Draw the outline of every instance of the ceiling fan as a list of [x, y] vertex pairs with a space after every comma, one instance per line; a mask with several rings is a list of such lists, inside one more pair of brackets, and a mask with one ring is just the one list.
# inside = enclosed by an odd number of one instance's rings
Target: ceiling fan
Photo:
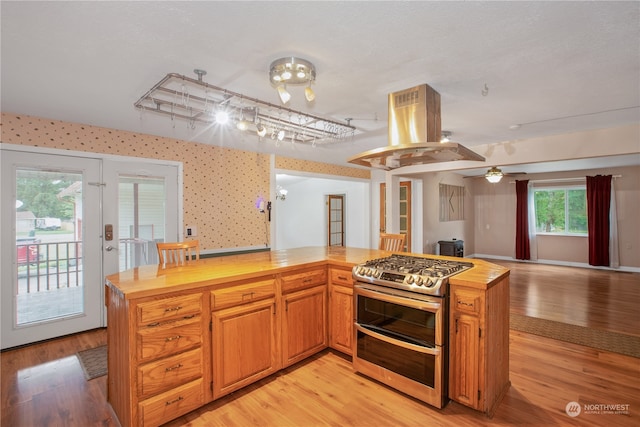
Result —
[[504, 172], [496, 166], [492, 166], [484, 175], [470, 176], [466, 176], [463, 178], [480, 178], [484, 177], [488, 181], [491, 183], [497, 183], [501, 180], [503, 176], [513, 176], [526, 174], [526, 172]]

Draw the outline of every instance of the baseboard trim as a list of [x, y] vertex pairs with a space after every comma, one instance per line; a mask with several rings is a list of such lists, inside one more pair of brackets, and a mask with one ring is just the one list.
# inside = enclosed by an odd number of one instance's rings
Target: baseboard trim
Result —
[[640, 273], [640, 268], [636, 267], [621, 266], [617, 268], [598, 266], [593, 266], [588, 264], [582, 263], [553, 260], [538, 259], [534, 261], [530, 260], [521, 260], [511, 257], [486, 254], [470, 254], [464, 256], [468, 258], [473, 258], [494, 259], [515, 262], [538, 264], [544, 264], [564, 266], [594, 269], [635, 273]]

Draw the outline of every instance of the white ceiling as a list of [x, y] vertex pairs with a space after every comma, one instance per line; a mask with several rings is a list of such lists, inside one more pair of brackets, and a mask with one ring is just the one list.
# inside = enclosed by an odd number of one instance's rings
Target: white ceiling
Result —
[[[222, 1], [192, 2], [94, 1], [26, 2], [1, 1], [1, 111], [42, 117], [340, 164], [353, 154], [387, 145], [387, 94], [426, 82], [442, 95], [442, 129], [453, 132], [453, 140], [471, 148], [478, 145], [638, 123], [640, 117], [640, 1], [539, 2], [489, 2], [425, 1], [403, 2], [230, 2]], [[290, 88], [293, 96], [290, 108], [343, 121], [349, 117], [359, 133], [352, 141], [316, 147], [261, 141], [251, 135], [221, 138], [220, 132], [201, 128], [191, 129], [188, 124], [134, 109], [133, 103], [169, 72], [195, 77], [194, 68], [207, 70], [205, 82], [273, 103], [280, 102], [268, 79], [269, 63], [282, 56], [300, 56], [316, 64], [316, 102], [309, 107], [304, 100], [302, 87]], [[523, 125], [517, 130], [509, 129], [514, 123]]]

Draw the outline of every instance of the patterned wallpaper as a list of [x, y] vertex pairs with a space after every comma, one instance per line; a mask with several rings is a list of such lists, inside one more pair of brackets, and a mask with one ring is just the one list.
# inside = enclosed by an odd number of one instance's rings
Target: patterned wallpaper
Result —
[[361, 169], [310, 161], [283, 157], [277, 157], [275, 163], [276, 169], [281, 169], [333, 175], [356, 178], [371, 179], [371, 171], [368, 169]]
[[[0, 128], [1, 141], [5, 143], [137, 157], [176, 161], [183, 162], [184, 183], [183, 194], [184, 224], [196, 226], [202, 250], [235, 248], [264, 247], [268, 240], [264, 214], [259, 213], [255, 206], [257, 200], [262, 197], [268, 199], [270, 184], [269, 155], [155, 136], [61, 121], [7, 113], [3, 113]], [[370, 171], [327, 164], [277, 157], [276, 168], [363, 178], [369, 178]]]

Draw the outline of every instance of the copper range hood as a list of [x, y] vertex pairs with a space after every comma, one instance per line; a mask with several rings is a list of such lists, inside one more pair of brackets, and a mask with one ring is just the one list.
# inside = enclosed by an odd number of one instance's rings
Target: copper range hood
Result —
[[441, 135], [440, 94], [428, 85], [425, 84], [389, 94], [388, 108], [389, 120], [389, 145], [381, 148], [370, 150], [349, 158], [348, 162], [364, 166], [386, 170], [390, 170], [409, 165], [416, 165], [461, 160], [485, 161], [484, 157], [457, 143], [440, 143]]

